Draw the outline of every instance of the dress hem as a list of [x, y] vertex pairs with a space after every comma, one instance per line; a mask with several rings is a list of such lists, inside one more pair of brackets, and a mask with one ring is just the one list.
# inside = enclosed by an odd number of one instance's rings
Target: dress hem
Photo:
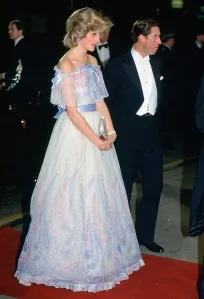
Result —
[[18, 280], [20, 284], [24, 285], [25, 286], [29, 286], [33, 283], [40, 285], [42, 284], [47, 286], [51, 286], [57, 288], [62, 288], [73, 291], [74, 292], [81, 292], [79, 291], [90, 292], [95, 293], [101, 291], [107, 291], [115, 287], [116, 284], [120, 284], [121, 281], [129, 279], [129, 276], [134, 272], [138, 270], [146, 264], [144, 262], [141, 258], [137, 263], [127, 268], [117, 277], [111, 281], [103, 283], [84, 284], [76, 283], [67, 283], [63, 281], [60, 281], [49, 278], [38, 277], [27, 274], [22, 273], [21, 271], [17, 271], [14, 275]]

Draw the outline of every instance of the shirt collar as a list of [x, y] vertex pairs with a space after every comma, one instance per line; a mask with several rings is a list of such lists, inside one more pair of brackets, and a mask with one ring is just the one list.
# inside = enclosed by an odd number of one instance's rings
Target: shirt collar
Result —
[[24, 36], [22, 36], [18, 37], [18, 38], [14, 40], [14, 46], [16, 46], [20, 40], [24, 38]]
[[202, 44], [203, 43], [196, 41], [195, 42], [198, 47], [198, 48], [202, 48]]
[[163, 43], [162, 45], [167, 48], [171, 51], [172, 51], [171, 47], [167, 44]]
[[150, 60], [149, 55], [148, 55], [144, 57], [140, 56], [142, 55], [132, 47], [131, 52], [131, 53], [133, 57], [133, 58], [138, 59], [138, 58], [144, 60], [145, 61], [149, 61]]

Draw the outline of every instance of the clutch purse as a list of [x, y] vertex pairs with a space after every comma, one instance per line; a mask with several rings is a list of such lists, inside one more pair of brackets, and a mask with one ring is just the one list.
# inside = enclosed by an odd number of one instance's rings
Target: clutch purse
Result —
[[103, 139], [104, 138], [109, 135], [108, 134], [106, 127], [105, 118], [101, 116], [99, 120], [98, 130], [98, 134], [99, 138]]

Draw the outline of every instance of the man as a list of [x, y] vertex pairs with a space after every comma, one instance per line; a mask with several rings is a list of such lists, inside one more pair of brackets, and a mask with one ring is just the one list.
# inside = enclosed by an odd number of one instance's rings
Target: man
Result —
[[151, 19], [142, 19], [135, 22], [132, 28], [132, 35], [133, 45], [131, 50], [106, 65], [104, 76], [106, 84], [110, 97], [110, 102], [109, 104], [117, 134], [117, 142], [115, 143], [128, 198], [130, 200], [134, 181], [139, 169], [142, 175], [143, 193], [143, 197], [140, 204], [136, 222], [137, 236], [140, 244], [145, 246], [150, 250], [156, 252], [164, 252], [163, 248], [154, 242], [154, 237], [156, 222], [163, 182], [163, 159], [157, 131], [156, 111], [158, 103], [158, 99], [160, 75], [158, 62], [152, 59], [151, 55], [155, 54], [160, 44], [160, 30], [156, 21]]
[[164, 78], [161, 83], [161, 104], [159, 108], [159, 117], [161, 137], [161, 141], [163, 148], [170, 150], [175, 149], [176, 143], [176, 134], [179, 130], [178, 122], [179, 116], [178, 111], [180, 99], [179, 95], [180, 81], [180, 74], [179, 63], [174, 47], [176, 41], [175, 36], [173, 32], [167, 32], [161, 36], [162, 43], [159, 47], [155, 55], [161, 62], [162, 70], [162, 74]]
[[[31, 159], [27, 157], [30, 155], [27, 145], [29, 145], [31, 136], [33, 132], [30, 131], [31, 123], [34, 128], [33, 121], [35, 113], [35, 109], [32, 104], [36, 100], [38, 88], [37, 63], [37, 54], [34, 55], [32, 48], [24, 36], [25, 26], [24, 22], [20, 20], [14, 20], [9, 23], [8, 30], [9, 37], [13, 42], [13, 43], [9, 57], [5, 63], [5, 70], [0, 75], [0, 90], [2, 91], [3, 105], [1, 120], [4, 137], [4, 141], [2, 145], [3, 155], [1, 156], [4, 166], [4, 173], [6, 177], [2, 178], [7, 182], [3, 184], [21, 185], [24, 177], [25, 167]], [[8, 171], [6, 175], [5, 169]], [[27, 163], [25, 158], [28, 158]]]
[[122, 45], [118, 41], [117, 35], [118, 33], [112, 27], [111, 31], [109, 30], [107, 30], [101, 34], [100, 39], [100, 43], [97, 44], [95, 51], [91, 53], [92, 55], [96, 57], [97, 60], [99, 65], [101, 66], [101, 70], [103, 71], [105, 67], [108, 62], [114, 59], [123, 53], [124, 53], [124, 51]]
[[110, 50], [108, 42], [109, 37], [110, 33], [110, 30], [106, 30], [101, 36], [100, 39], [100, 43], [96, 45], [95, 53], [94, 53], [98, 61], [102, 68], [103, 69], [109, 60], [110, 58]]
[[185, 154], [199, 156], [199, 150], [201, 145], [202, 137], [201, 133], [197, 129], [195, 123], [194, 107], [195, 107], [197, 93], [199, 89], [201, 77], [204, 72], [204, 49], [203, 45], [204, 41], [204, 28], [196, 28], [195, 36], [193, 41], [184, 49], [182, 57], [183, 65], [183, 81], [185, 85], [183, 87], [183, 95], [182, 104], [185, 109], [185, 113], [181, 114], [182, 119], [183, 123], [184, 139], [185, 143]]
[[7, 104], [10, 105], [10, 109], [16, 109], [23, 106], [28, 101], [28, 97], [32, 99], [32, 93], [37, 80], [34, 76], [34, 72], [36, 68], [35, 59], [31, 52], [32, 48], [24, 37], [25, 25], [23, 21], [19, 20], [14, 20], [9, 23], [8, 31], [9, 37], [13, 42], [13, 46], [8, 60], [5, 67], [6, 68], [4, 72], [0, 74], [0, 78], [1, 82], [0, 84], [0, 88], [4, 90], [5, 94], [8, 99]]

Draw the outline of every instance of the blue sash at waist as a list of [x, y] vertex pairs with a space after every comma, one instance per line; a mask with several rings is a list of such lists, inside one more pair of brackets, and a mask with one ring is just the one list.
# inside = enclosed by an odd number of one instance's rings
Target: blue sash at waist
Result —
[[[96, 104], [94, 103], [90, 103], [92, 104], [81, 105], [77, 106], [77, 110], [80, 112], [91, 112], [96, 111]], [[61, 114], [66, 111], [66, 108], [64, 108], [57, 106], [59, 111], [57, 113], [54, 117], [56, 119], [58, 119]]]
[[80, 112], [91, 112], [96, 111], [96, 104], [94, 103], [90, 103], [92, 104], [81, 105], [77, 106], [77, 110]]

